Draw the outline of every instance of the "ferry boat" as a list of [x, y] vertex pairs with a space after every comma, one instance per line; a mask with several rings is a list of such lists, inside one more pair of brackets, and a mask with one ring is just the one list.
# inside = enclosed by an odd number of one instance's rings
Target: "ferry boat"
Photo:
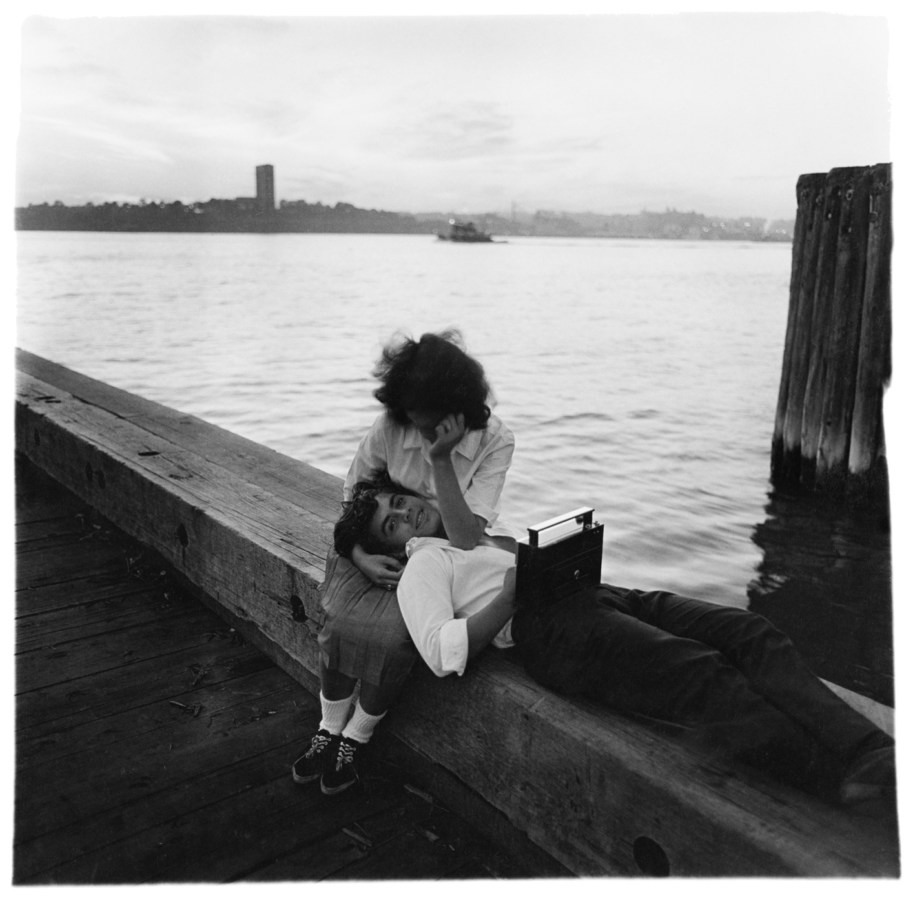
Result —
[[438, 234], [438, 239], [455, 242], [474, 243], [482, 243], [493, 242], [493, 238], [488, 234], [477, 229], [472, 222], [458, 223], [453, 218], [450, 222], [450, 229], [448, 234]]

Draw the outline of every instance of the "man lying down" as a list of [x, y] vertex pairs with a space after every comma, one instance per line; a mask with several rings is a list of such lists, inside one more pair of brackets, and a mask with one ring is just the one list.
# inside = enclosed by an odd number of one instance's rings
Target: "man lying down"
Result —
[[839, 698], [810, 671], [786, 636], [757, 614], [661, 591], [641, 591], [603, 584], [559, 601], [523, 608], [515, 604], [515, 540], [488, 538], [472, 550], [455, 549], [444, 537], [438, 511], [425, 500], [385, 481], [358, 485], [333, 533], [337, 550], [341, 555], [357, 542], [369, 552], [408, 558], [398, 589], [399, 607], [412, 639], [425, 664], [439, 677], [464, 674], [469, 660], [489, 645], [515, 647], [528, 673], [541, 684], [557, 692], [592, 698], [622, 712], [637, 713], [689, 727], [699, 739], [733, 759], [764, 769], [786, 782], [823, 795], [828, 791], [842, 805], [879, 816], [893, 812], [896, 799], [893, 739]]

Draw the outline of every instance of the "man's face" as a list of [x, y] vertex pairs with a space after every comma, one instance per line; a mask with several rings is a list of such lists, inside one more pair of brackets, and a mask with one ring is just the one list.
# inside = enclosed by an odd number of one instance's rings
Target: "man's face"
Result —
[[370, 534], [384, 544], [390, 552], [402, 552], [408, 540], [414, 537], [424, 537], [435, 536], [441, 533], [441, 518], [438, 511], [423, 498], [389, 492], [377, 495], [377, 508], [369, 526]]

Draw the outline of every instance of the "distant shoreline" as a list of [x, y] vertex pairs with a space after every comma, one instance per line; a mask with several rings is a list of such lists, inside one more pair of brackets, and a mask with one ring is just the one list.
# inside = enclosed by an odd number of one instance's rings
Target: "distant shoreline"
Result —
[[333, 207], [299, 201], [286, 203], [271, 211], [260, 211], [253, 200], [213, 200], [197, 204], [168, 203], [115, 204], [69, 206], [56, 202], [15, 208], [15, 231], [159, 232], [178, 233], [301, 233], [446, 234], [450, 219], [469, 220], [481, 231], [497, 236], [705, 240], [740, 240], [764, 242], [792, 242], [794, 220], [775, 222], [748, 217], [737, 219], [711, 218], [698, 213], [669, 210], [662, 213], [644, 212], [632, 215], [574, 214], [547, 212], [524, 214], [516, 221], [492, 213], [463, 216], [452, 213], [409, 214], [360, 209], [342, 202]]
[[257, 196], [183, 203], [141, 200], [137, 203], [107, 202], [68, 206], [59, 201], [15, 207], [15, 230], [22, 231], [168, 232], [179, 233], [309, 233], [448, 234], [451, 222], [467, 222], [487, 235], [515, 236], [710, 240], [793, 241], [794, 220], [772, 221], [748, 216], [734, 219], [708, 217], [699, 213], [667, 209], [664, 213], [644, 211], [636, 214], [567, 213], [545, 210], [516, 215], [513, 205], [511, 218], [494, 213], [464, 214], [457, 212], [403, 213], [373, 209], [363, 209], [342, 201], [332, 206], [300, 200], [284, 200], [275, 205], [273, 167], [267, 164], [256, 167]]

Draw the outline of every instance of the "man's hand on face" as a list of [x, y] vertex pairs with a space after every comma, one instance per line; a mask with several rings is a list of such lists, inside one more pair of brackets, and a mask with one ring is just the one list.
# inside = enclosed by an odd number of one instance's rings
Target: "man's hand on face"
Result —
[[466, 431], [463, 414], [449, 414], [438, 422], [435, 428], [435, 440], [428, 445], [428, 452], [431, 459], [435, 460], [449, 457], [453, 449], [465, 435]]

